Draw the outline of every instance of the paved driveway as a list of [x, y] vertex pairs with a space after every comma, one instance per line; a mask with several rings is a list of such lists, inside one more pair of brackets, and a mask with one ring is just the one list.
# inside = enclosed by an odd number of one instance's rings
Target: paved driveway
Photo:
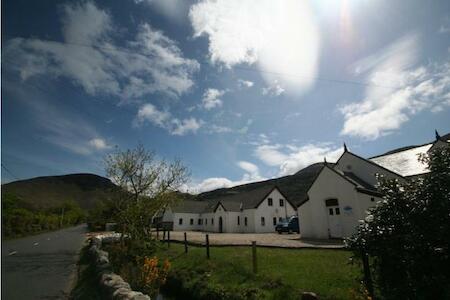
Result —
[[[257, 245], [264, 246], [290, 248], [343, 248], [343, 242], [336, 240], [301, 240], [299, 234], [256, 233], [208, 233], [210, 245], [250, 245], [252, 241], [256, 241]], [[205, 244], [205, 233], [196, 231], [187, 231], [187, 238], [189, 242], [199, 244]], [[184, 241], [184, 232], [177, 231], [172, 231], [170, 234], [170, 240]], [[163, 235], [160, 231], [160, 238], [162, 239]]]
[[12, 300], [31, 299], [66, 299], [76, 274], [76, 264], [79, 251], [85, 239], [86, 225], [79, 226], [33, 236], [2, 242], [2, 278], [1, 283], [2, 299]]

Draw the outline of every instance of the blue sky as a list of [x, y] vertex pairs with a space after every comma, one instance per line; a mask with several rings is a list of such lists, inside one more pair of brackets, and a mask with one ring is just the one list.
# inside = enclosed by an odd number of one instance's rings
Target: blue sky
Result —
[[385, 1], [363, 0], [283, 1], [247, 0], [187, 1], [175, 0], [105, 1], [5, 1], [2, 11], [2, 182], [38, 176], [85, 172], [104, 175], [103, 157], [117, 146], [122, 149], [135, 147], [139, 142], [162, 158], [182, 160], [191, 170], [191, 181], [183, 188], [195, 192], [290, 174], [312, 163], [323, 160], [334, 161], [341, 153], [344, 140], [354, 153], [367, 157], [401, 146], [432, 141], [435, 128], [443, 134], [450, 131], [450, 3], [446, 1]]

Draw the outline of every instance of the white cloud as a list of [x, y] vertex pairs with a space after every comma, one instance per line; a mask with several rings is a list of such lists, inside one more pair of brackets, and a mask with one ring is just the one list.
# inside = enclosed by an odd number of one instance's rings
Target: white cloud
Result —
[[252, 87], [254, 84], [254, 82], [246, 80], [240, 79], [238, 79], [238, 86], [241, 88], [245, 87], [248, 88]]
[[288, 157], [287, 155], [279, 151], [281, 147], [281, 145], [276, 144], [278, 145], [261, 145], [257, 147], [255, 151], [255, 155], [262, 161], [266, 164], [270, 166], [278, 166], [282, 164]]
[[329, 144], [308, 144], [300, 147], [293, 145], [283, 145], [278, 144], [274, 145], [261, 145], [257, 146], [254, 152], [255, 156], [269, 166], [279, 166], [279, 171], [278, 175], [281, 176], [290, 175], [314, 163], [323, 162], [325, 156], [329, 162], [335, 161], [342, 153], [342, 149], [333, 146]]
[[145, 104], [140, 108], [134, 121], [134, 126], [138, 127], [142, 125], [148, 121], [154, 125], [167, 130], [170, 134], [175, 135], [185, 135], [189, 133], [196, 133], [199, 128], [203, 125], [203, 121], [192, 117], [190, 118], [181, 120], [177, 118], [172, 117], [171, 113], [167, 111], [162, 111], [157, 109], [154, 105], [150, 104]]
[[104, 150], [111, 149], [112, 147], [111, 145], [107, 144], [107, 143], [104, 139], [100, 138], [94, 138], [89, 141], [89, 145], [95, 149], [98, 150]]
[[285, 91], [285, 89], [279, 84], [277, 80], [276, 80], [268, 86], [263, 88], [262, 90], [262, 94], [265, 95], [274, 96], [278, 96], [282, 95]]
[[62, 31], [65, 42], [61, 43], [33, 38], [29, 39], [15, 38], [7, 41], [3, 54], [7, 60], [16, 61], [14, 65], [6, 65], [20, 73], [22, 80], [26, 80], [32, 77], [45, 74], [49, 74], [55, 77], [67, 77], [75, 84], [81, 86], [89, 95], [103, 94], [115, 96], [125, 99], [132, 99], [154, 93], [162, 93], [176, 98], [189, 90], [193, 86], [192, 74], [200, 68], [197, 61], [185, 58], [174, 41], [169, 38], [162, 32], [153, 28], [148, 24], [142, 24], [138, 29], [134, 40], [126, 42], [124, 48], [119, 46], [114, 40], [118, 31], [114, 26], [110, 14], [96, 7], [93, 2], [88, 1], [81, 4], [68, 4], [64, 5], [62, 20], [63, 26]]
[[414, 115], [427, 108], [433, 111], [439, 111], [439, 107], [447, 105], [450, 77], [450, 62], [442, 65], [432, 65], [415, 67], [417, 59], [418, 37], [412, 33], [400, 39], [385, 49], [357, 63], [355, 68], [358, 74], [366, 74], [371, 85], [366, 88], [364, 100], [343, 106], [340, 110], [344, 116], [345, 122], [341, 134], [361, 137], [367, 139], [376, 139], [381, 136], [388, 134], [397, 129]]
[[221, 99], [219, 98], [221, 97], [225, 94], [225, 90], [220, 90], [212, 88], [209, 88], [204, 92], [202, 100], [202, 105], [205, 109], [209, 110], [216, 107], [221, 107], [223, 103]]
[[289, 91], [303, 92], [312, 86], [317, 72], [320, 47], [319, 31], [312, 11], [306, 1], [287, 0], [283, 1], [261, 0], [228, 0], [208, 1], [204, 0], [191, 7], [189, 15], [194, 31], [194, 37], [207, 36], [209, 40], [209, 50], [210, 58], [213, 63], [220, 63], [230, 68], [239, 64], [257, 64], [268, 84], [278, 77]]
[[176, 135], [185, 135], [190, 132], [195, 133], [196, 133], [199, 128], [203, 125], [203, 122], [191, 117], [192, 118], [181, 120], [175, 119], [171, 120], [175, 127], [171, 130], [171, 134]]
[[228, 133], [234, 131], [230, 128], [225, 126], [219, 126], [214, 124], [209, 127], [209, 133]]
[[245, 172], [240, 180], [236, 180], [234, 181], [227, 178], [221, 177], [214, 177], [205, 179], [198, 183], [193, 183], [183, 186], [182, 189], [183, 191], [197, 194], [198, 193], [209, 191], [221, 188], [226, 188], [249, 183], [267, 179], [259, 175], [259, 168], [255, 164], [245, 161], [239, 161], [237, 164], [240, 168], [244, 170]]

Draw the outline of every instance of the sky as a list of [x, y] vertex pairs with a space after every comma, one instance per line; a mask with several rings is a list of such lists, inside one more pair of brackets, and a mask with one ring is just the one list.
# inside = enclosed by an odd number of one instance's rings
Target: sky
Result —
[[342, 154], [344, 141], [352, 152], [367, 158], [398, 147], [433, 141], [435, 128], [442, 134], [450, 133], [450, 1], [397, 0], [372, 0], [273, 1], [269, 0], [203, 0], [43, 1], [7, 0], [2, 3], [2, 26], [1, 135], [2, 183], [39, 176], [78, 173], [105, 174], [104, 156], [118, 149], [131, 149], [141, 143], [161, 160], [181, 159], [192, 175], [183, 190], [194, 193], [292, 174], [315, 162], [334, 161]]

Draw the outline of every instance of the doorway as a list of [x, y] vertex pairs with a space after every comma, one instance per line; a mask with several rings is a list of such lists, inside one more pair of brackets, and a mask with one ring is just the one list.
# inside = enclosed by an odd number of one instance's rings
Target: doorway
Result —
[[223, 222], [222, 217], [219, 217], [219, 233], [222, 233], [223, 231]]
[[338, 199], [329, 199], [325, 201], [326, 206], [326, 210], [328, 222], [328, 232], [329, 238], [342, 238], [343, 234], [342, 235], [341, 214], [340, 208], [339, 206]]

